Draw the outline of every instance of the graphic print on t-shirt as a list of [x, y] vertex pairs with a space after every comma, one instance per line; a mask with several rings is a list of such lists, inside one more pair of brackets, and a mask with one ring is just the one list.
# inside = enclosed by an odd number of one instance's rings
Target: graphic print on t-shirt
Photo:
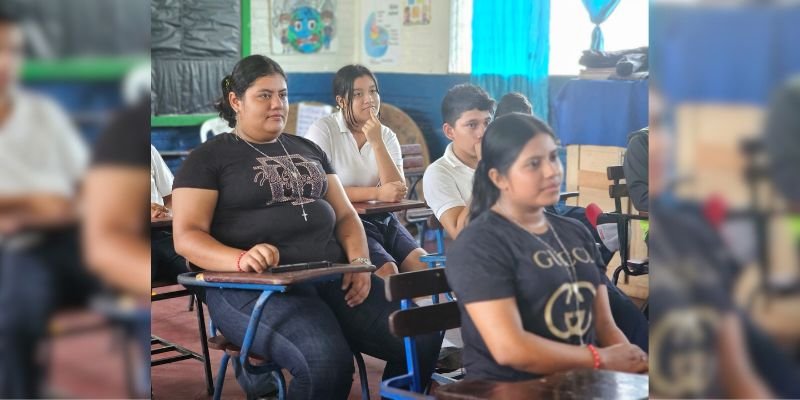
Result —
[[[262, 157], [257, 158], [259, 165], [253, 166], [253, 170], [257, 171], [252, 181], [263, 187], [267, 182], [271, 193], [266, 205], [291, 201], [293, 205], [297, 205], [310, 203], [321, 197], [326, 177], [318, 164], [299, 155], [295, 154], [290, 156]], [[310, 190], [305, 189], [310, 185]]]
[[[592, 325], [592, 302], [588, 301], [589, 298], [593, 299], [597, 291], [591, 282], [581, 281], [577, 283], [563, 283], [548, 299], [544, 312], [546, 325], [551, 334], [561, 339], [566, 340], [572, 336], [583, 337]], [[586, 295], [591, 292], [591, 296]]]
[[[592, 302], [588, 299], [595, 299], [596, 289], [592, 283], [585, 281], [564, 283], [549, 296], [544, 312], [545, 321], [548, 329], [554, 336], [567, 341], [571, 336], [582, 337], [586, 334], [592, 325]], [[574, 269], [577, 262], [588, 263], [592, 261], [591, 256], [585, 248], [575, 247], [567, 254], [563, 251], [556, 251], [550, 248], [535, 251], [531, 257], [534, 264], [540, 268], [547, 269], [555, 267], [563, 269], [568, 275], [572, 274], [564, 266], [572, 261]]]

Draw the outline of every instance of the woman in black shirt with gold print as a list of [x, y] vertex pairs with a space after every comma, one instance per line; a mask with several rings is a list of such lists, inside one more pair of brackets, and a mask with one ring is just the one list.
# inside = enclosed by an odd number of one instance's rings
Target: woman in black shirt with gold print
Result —
[[599, 255], [589, 231], [576, 221], [544, 212], [544, 207], [558, 201], [563, 172], [554, 135], [545, 123], [529, 115], [513, 113], [497, 119], [489, 125], [482, 141], [482, 158], [476, 169], [470, 213], [472, 221], [448, 249], [447, 278], [459, 300], [462, 316], [462, 333], [465, 345], [464, 360], [468, 378], [507, 381], [525, 380], [552, 373], [581, 368], [600, 368], [631, 372], [641, 372], [647, 370], [647, 355], [638, 347], [631, 344], [617, 327], [610, 312], [606, 287], [600, 283], [598, 263]]

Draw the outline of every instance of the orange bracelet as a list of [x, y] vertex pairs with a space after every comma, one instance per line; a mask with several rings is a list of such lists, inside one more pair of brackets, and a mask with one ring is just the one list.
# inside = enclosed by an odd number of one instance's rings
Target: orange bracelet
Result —
[[240, 266], [240, 261], [243, 256], [247, 253], [247, 251], [243, 251], [237, 256], [236, 263], [236, 267], [239, 272], [245, 272]]
[[601, 360], [598, 352], [594, 345], [590, 344], [587, 346], [591, 353], [594, 361], [593, 369], [598, 369], [600, 368]]

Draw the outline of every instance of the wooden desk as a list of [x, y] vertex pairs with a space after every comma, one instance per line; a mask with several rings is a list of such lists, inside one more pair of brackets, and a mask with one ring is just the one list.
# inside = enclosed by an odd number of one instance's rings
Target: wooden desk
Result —
[[579, 370], [563, 373], [554, 374], [538, 379], [519, 382], [498, 382], [479, 380], [467, 380], [439, 387], [436, 391], [436, 399], [443, 400], [468, 400], [557, 399], [584, 399], [591, 398], [614, 399], [647, 399], [649, 394], [649, 381], [647, 375], [633, 374], [601, 370]]
[[422, 208], [426, 207], [425, 202], [417, 200], [410, 200], [404, 199], [399, 202], [394, 203], [392, 202], [363, 202], [351, 203], [354, 207], [359, 215], [368, 215], [378, 213], [393, 212], [417, 208]]
[[166, 217], [162, 218], [151, 218], [151, 229], [171, 229], [172, 227], [172, 217]]
[[262, 273], [244, 272], [225, 272], [205, 271], [196, 274], [195, 279], [210, 283], [233, 284], [276, 285], [290, 285], [343, 273], [358, 272], [372, 272], [377, 268], [373, 265], [332, 264], [332, 267], [280, 273], [272, 273], [268, 270]]

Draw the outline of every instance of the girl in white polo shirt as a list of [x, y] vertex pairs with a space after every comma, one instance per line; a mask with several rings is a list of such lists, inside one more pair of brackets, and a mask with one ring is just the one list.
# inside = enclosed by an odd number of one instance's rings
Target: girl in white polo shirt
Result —
[[[338, 111], [315, 122], [304, 136], [320, 146], [327, 154], [342, 183], [351, 202], [375, 201], [396, 202], [404, 198], [407, 192], [403, 170], [403, 164], [400, 144], [394, 132], [379, 122], [377, 115], [380, 105], [380, 97], [377, 80], [371, 71], [362, 65], [347, 65], [339, 70], [334, 78], [333, 89]], [[425, 269], [425, 265], [418, 260], [425, 253], [410, 234], [391, 213], [361, 216], [368, 240], [371, 262], [380, 268], [375, 273], [383, 277], [402, 271]]]

